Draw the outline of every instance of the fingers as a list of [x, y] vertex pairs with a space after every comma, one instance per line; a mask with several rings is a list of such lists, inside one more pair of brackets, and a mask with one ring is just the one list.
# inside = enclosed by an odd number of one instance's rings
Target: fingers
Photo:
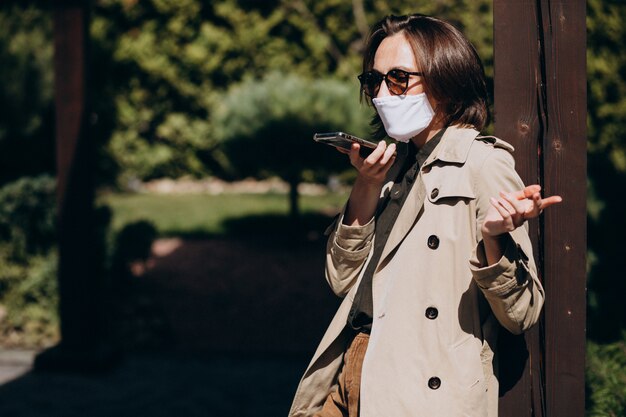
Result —
[[504, 222], [511, 225], [513, 224], [511, 211], [502, 204], [502, 200], [498, 200], [492, 197], [491, 196], [490, 201], [492, 205], [498, 212], [502, 218]]
[[542, 198], [540, 193], [541, 187], [538, 185], [531, 185], [521, 190], [510, 192], [499, 192], [500, 198], [491, 197], [489, 201], [491, 206], [487, 212], [481, 229], [484, 233], [493, 236], [512, 231], [521, 226], [525, 221], [539, 216], [546, 207], [562, 202], [561, 196], [554, 196]]
[[524, 198], [531, 198], [534, 200], [539, 199], [541, 202], [541, 210], [549, 206], [562, 202], [562, 197], [557, 195], [548, 197], [542, 199], [540, 194], [541, 186], [536, 184], [526, 186], [523, 191]]
[[362, 158], [359, 153], [360, 149], [360, 145], [356, 143], [352, 145], [350, 152], [350, 159], [351, 163], [359, 172], [359, 174], [370, 180], [378, 182], [382, 181], [395, 160], [396, 145], [394, 144], [387, 145], [385, 141], [380, 141], [377, 146], [366, 158]]
[[[510, 213], [513, 219], [513, 223], [517, 227], [527, 220], [538, 217], [544, 209], [550, 206], [562, 202], [561, 196], [554, 196], [542, 198], [540, 193], [541, 187], [538, 185], [531, 185], [521, 190], [510, 193], [500, 192], [500, 199], [496, 201]], [[512, 206], [514, 212], [510, 210]], [[504, 203], [505, 201], [508, 205]]]
[[396, 146], [394, 142], [386, 147], [386, 149], [380, 162], [385, 165], [387, 165], [389, 161], [390, 161], [395, 158], [394, 154], [396, 150]]
[[505, 220], [510, 220], [511, 225], [513, 226], [511, 230], [520, 226], [521, 226], [528, 217], [525, 215], [527, 210], [528, 200], [519, 200], [515, 197], [513, 193], [508, 193], [500, 192], [501, 198], [498, 200], [496, 200], [503, 208], [507, 210], [508, 216], [502, 218]]
[[383, 165], [385, 164], [379, 161], [384, 154], [386, 150], [387, 146], [385, 142], [384, 141], [380, 141], [377, 146], [372, 152], [363, 162], [368, 165], [373, 166], [380, 162], [382, 166]]
[[526, 186], [525, 188], [521, 190], [515, 191], [511, 193], [516, 199], [521, 200], [525, 199], [530, 198], [536, 193], [540, 192], [541, 188], [541, 186], [534, 184], [532, 185]]
[[350, 150], [349, 157], [351, 163], [355, 168], [360, 169], [360, 168], [363, 163], [362, 158], [361, 158], [359, 153], [360, 149], [360, 145], [357, 143], [353, 143]]
[[492, 205], [500, 214], [503, 218], [507, 218], [510, 217], [510, 213], [507, 209], [502, 206], [498, 200], [492, 197], [491, 196], [490, 201]]
[[511, 214], [517, 213], [522, 214], [527, 211], [528, 206], [526, 202], [528, 200], [522, 199], [523, 200], [518, 199], [515, 193], [510, 193], [500, 192], [501, 198], [505, 200], [509, 204], [513, 210]]
[[540, 208], [544, 209], [552, 205], [557, 204], [562, 202], [562, 197], [560, 196], [552, 196], [550, 197], [544, 198], [542, 201], [542, 207]]
[[519, 227], [524, 221], [538, 216], [541, 212], [541, 207], [542, 201], [539, 193], [537, 192], [532, 195], [532, 200], [528, 199], [529, 198], [518, 199], [519, 194], [500, 192], [500, 202], [505, 201], [510, 207], [509, 211], [512, 217], [515, 227]]
[[539, 193], [540, 193], [541, 189], [541, 186], [537, 184], [527, 185], [522, 191], [523, 193], [523, 198], [531, 198], [534, 194]]

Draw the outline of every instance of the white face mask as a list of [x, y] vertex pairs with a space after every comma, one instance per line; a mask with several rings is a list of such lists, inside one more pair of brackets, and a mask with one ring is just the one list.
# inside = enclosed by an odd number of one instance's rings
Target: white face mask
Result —
[[400, 142], [407, 142], [420, 133], [430, 124], [435, 114], [425, 93], [415, 95], [395, 95], [378, 98], [373, 98], [372, 101], [382, 121], [386, 131], [390, 137]]

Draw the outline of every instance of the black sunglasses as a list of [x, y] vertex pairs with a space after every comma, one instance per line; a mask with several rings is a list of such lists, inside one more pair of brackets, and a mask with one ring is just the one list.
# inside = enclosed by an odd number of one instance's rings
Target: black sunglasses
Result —
[[372, 98], [376, 97], [379, 91], [380, 85], [384, 79], [385, 81], [389, 92], [394, 95], [401, 95], [405, 93], [408, 88], [408, 83], [411, 75], [419, 76], [423, 76], [423, 72], [410, 72], [399, 69], [393, 69], [388, 72], [389, 73], [383, 74], [375, 70], [366, 71], [358, 76], [361, 86], [362, 91], [367, 95]]

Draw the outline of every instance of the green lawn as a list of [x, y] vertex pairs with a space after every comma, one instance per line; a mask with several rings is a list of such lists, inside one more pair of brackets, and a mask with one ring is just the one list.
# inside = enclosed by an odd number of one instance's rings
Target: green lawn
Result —
[[[284, 222], [288, 215], [288, 202], [286, 194], [223, 194], [219, 195], [189, 194], [168, 195], [158, 194], [107, 194], [98, 199], [99, 203], [108, 205], [112, 211], [112, 229], [118, 231], [129, 223], [146, 220], [154, 224], [160, 236], [185, 235], [220, 235], [232, 232], [235, 223], [244, 224], [256, 224], [260, 222]], [[300, 205], [304, 220], [315, 218], [321, 221], [337, 212], [345, 202], [347, 194], [329, 194], [319, 196], [301, 196]]]

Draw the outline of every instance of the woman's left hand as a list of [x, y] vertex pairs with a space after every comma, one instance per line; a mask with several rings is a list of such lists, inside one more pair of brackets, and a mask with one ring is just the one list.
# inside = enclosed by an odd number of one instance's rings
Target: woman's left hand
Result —
[[542, 188], [538, 185], [530, 185], [521, 190], [509, 193], [500, 192], [500, 198], [490, 198], [491, 205], [486, 215], [481, 228], [483, 236], [489, 236], [494, 237], [514, 230], [528, 220], [539, 216], [544, 209], [550, 206], [562, 202], [561, 196], [554, 196], [542, 198], [540, 192]]

